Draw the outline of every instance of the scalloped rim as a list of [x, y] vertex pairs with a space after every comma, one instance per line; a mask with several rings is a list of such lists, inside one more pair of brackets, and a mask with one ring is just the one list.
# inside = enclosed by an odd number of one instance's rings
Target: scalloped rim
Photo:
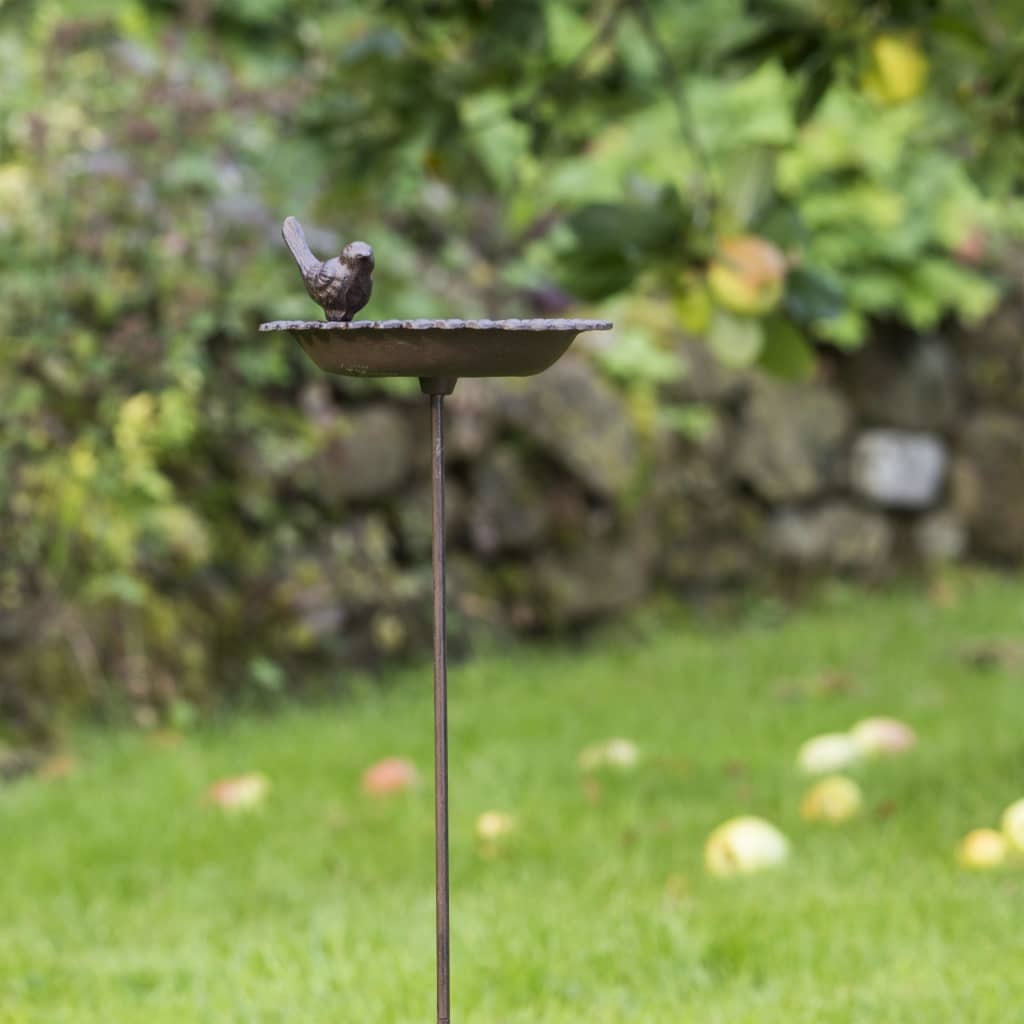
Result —
[[610, 330], [613, 326], [612, 322], [603, 320], [551, 319], [532, 319], [474, 320], [452, 319], [433, 320], [425, 319], [406, 320], [356, 321], [345, 322], [335, 321], [275, 321], [260, 324], [260, 332], [287, 330], [406, 330], [411, 331], [467, 329], [474, 330], [537, 331], [570, 331], [578, 333], [596, 330]]

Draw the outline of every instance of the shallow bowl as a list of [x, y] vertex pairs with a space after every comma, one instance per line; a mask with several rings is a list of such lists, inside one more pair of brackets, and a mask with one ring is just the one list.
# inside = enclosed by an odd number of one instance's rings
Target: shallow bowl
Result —
[[446, 320], [328, 321], [276, 321], [259, 325], [261, 331], [289, 331], [317, 366], [325, 372], [358, 377], [388, 377], [448, 378], [500, 376], [529, 376], [543, 371], [559, 359], [580, 332], [611, 329], [611, 322], [596, 320], [550, 319]]

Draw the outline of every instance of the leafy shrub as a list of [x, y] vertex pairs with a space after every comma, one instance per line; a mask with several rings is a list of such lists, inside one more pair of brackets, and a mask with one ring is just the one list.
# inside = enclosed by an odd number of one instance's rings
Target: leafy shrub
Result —
[[251, 331], [265, 303], [286, 314], [302, 312], [285, 267], [270, 243], [272, 221], [257, 186], [268, 167], [263, 157], [287, 119], [288, 108], [269, 91], [254, 90], [237, 69], [187, 35], [162, 35], [141, 8], [124, 5], [119, 19], [65, 20], [56, 5], [47, 5], [16, 30], [3, 34], [3, 134], [0, 162], [0, 370], [3, 380], [0, 506], [7, 543], [0, 557], [9, 646], [21, 654], [17, 669], [7, 671], [0, 698], [20, 710], [50, 700], [53, 687], [96, 696], [113, 673], [141, 705], [166, 706], [204, 692], [220, 649], [253, 625], [241, 596], [267, 561], [266, 549], [288, 522], [283, 506], [244, 489], [257, 467], [231, 472], [232, 458], [268, 459], [284, 444], [295, 460], [316, 447], [310, 428], [290, 402], [275, 402], [276, 393], [297, 387], [297, 359], [289, 349], [264, 343]]

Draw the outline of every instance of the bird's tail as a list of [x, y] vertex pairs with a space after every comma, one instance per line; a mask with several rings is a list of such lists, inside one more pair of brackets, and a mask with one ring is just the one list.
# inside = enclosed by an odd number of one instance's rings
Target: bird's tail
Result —
[[303, 276], [306, 277], [316, 271], [321, 263], [313, 254], [307, 242], [302, 226], [295, 217], [290, 216], [285, 219], [282, 228], [282, 235]]

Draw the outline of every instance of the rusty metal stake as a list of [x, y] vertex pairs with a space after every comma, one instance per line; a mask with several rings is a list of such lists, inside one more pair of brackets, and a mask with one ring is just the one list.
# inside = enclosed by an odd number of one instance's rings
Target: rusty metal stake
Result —
[[449, 880], [448, 779], [446, 615], [445, 602], [445, 489], [443, 400], [445, 393], [449, 393], [455, 382], [424, 380], [420, 386], [430, 395], [432, 451], [432, 539], [434, 647], [434, 756], [436, 909], [437, 1006], [437, 1024], [450, 1024], [450, 935]]

